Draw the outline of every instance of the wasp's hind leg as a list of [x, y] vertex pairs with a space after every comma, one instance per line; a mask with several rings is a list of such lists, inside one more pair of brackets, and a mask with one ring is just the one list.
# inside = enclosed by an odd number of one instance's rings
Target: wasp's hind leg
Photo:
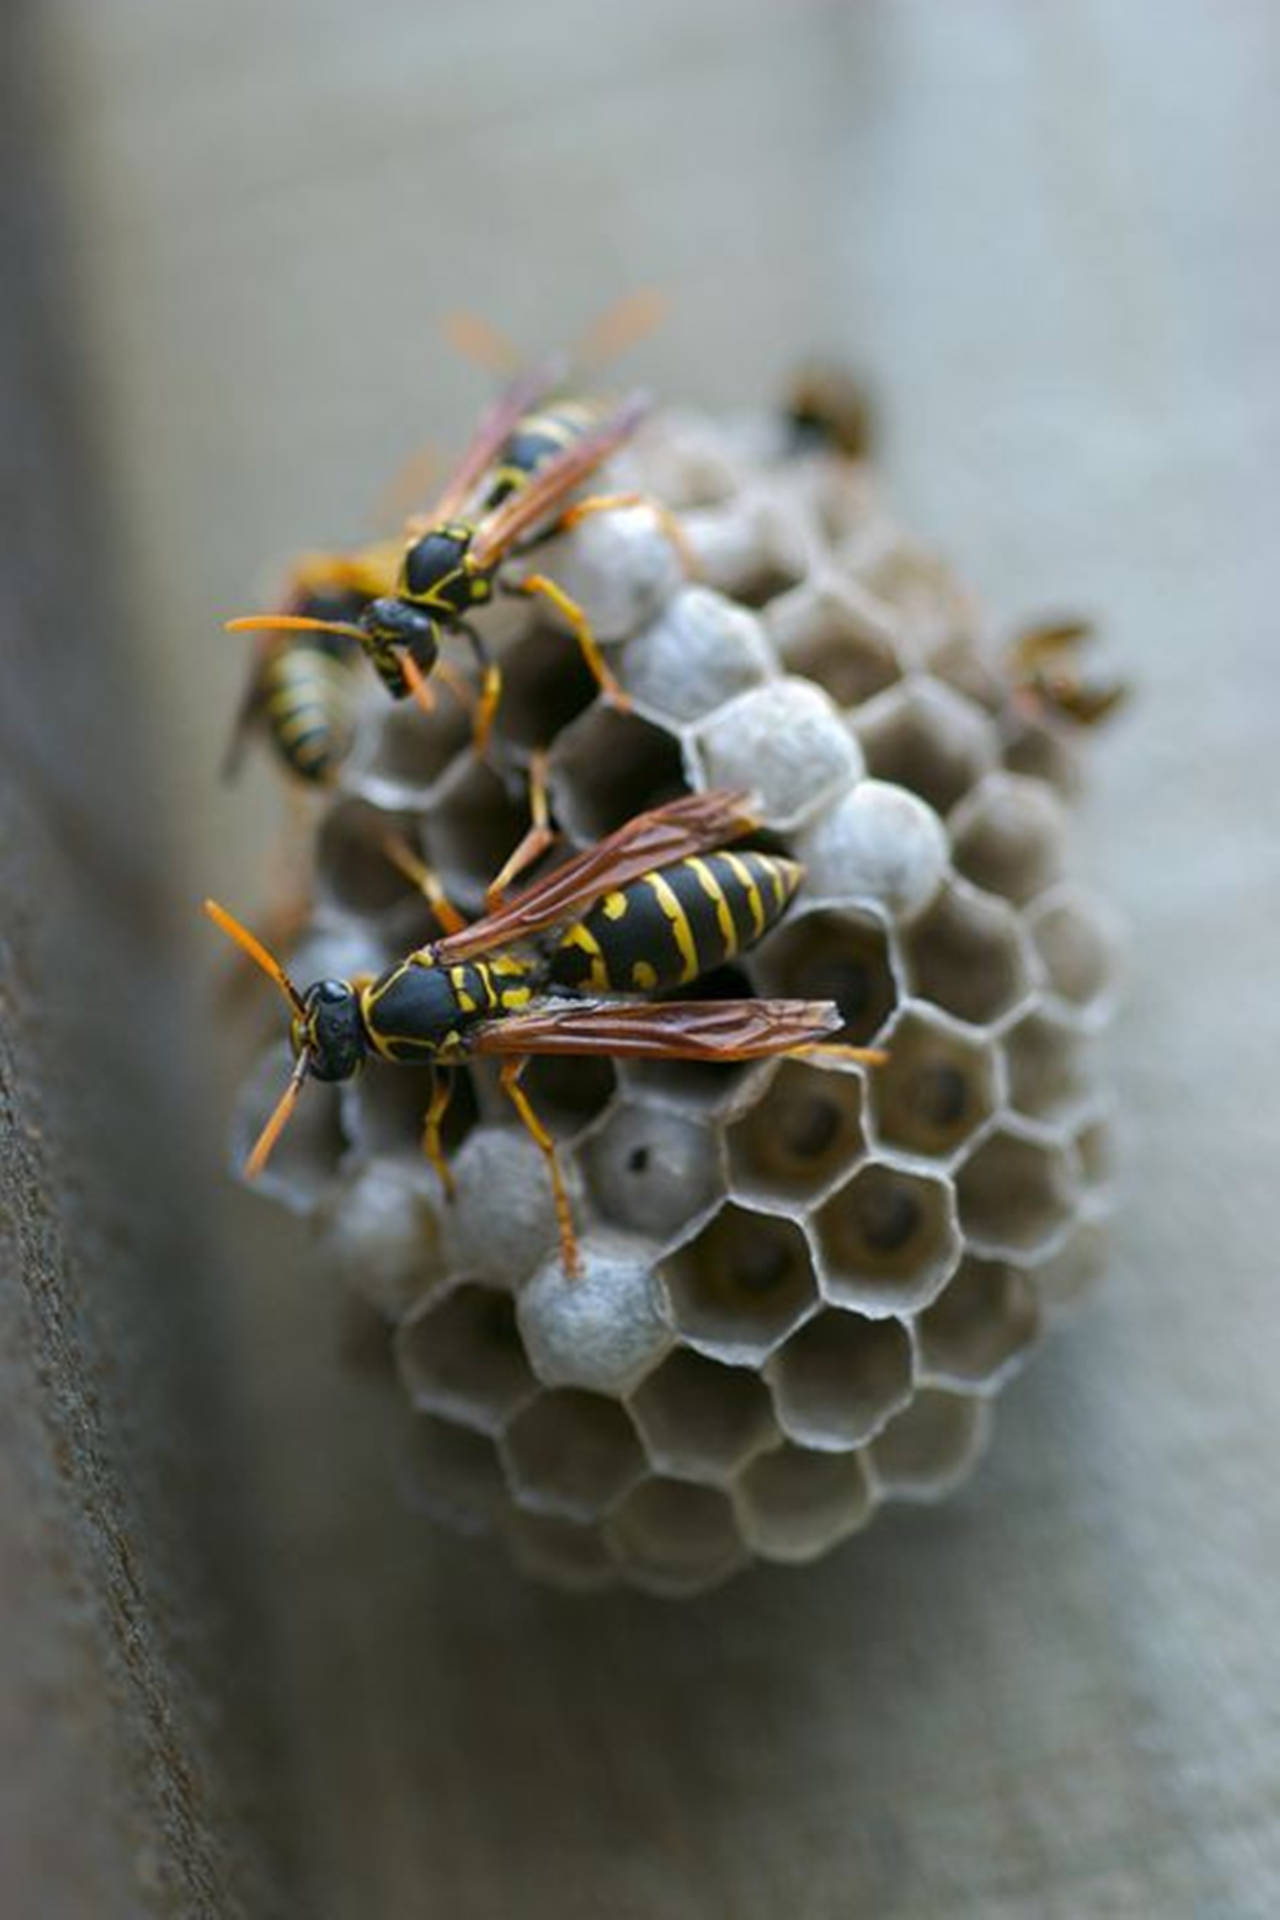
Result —
[[528, 775], [528, 797], [532, 824], [486, 889], [485, 899], [486, 913], [493, 914], [501, 906], [505, 895], [519, 875], [524, 872], [554, 844], [558, 834], [550, 824], [547, 785], [547, 756], [544, 749], [538, 749], [531, 757]]
[[628, 710], [632, 703], [604, 659], [585, 612], [566, 591], [544, 575], [533, 573], [517, 581], [502, 581], [503, 590], [510, 593], [545, 599], [561, 616], [572, 630], [588, 667], [603, 693], [621, 710]]
[[389, 832], [382, 837], [382, 849], [387, 859], [413, 884], [426, 900], [446, 936], [459, 932], [470, 924], [466, 918], [448, 897], [438, 877], [430, 866], [418, 856], [400, 834]]
[[569, 1199], [553, 1136], [536, 1113], [518, 1081], [528, 1063], [527, 1055], [504, 1060], [500, 1074], [500, 1087], [512, 1102], [521, 1121], [545, 1157], [552, 1186], [564, 1269], [567, 1277], [574, 1278], [580, 1271], [580, 1259]]
[[453, 1094], [454, 1082], [452, 1071], [447, 1068], [433, 1067], [431, 1097], [423, 1120], [422, 1151], [439, 1177], [446, 1196], [450, 1201], [456, 1197], [456, 1182], [443, 1151], [441, 1136], [442, 1125]]

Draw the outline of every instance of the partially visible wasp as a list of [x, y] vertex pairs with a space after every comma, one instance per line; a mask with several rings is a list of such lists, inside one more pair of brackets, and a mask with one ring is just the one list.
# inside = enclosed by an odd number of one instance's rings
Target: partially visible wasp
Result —
[[[222, 769], [227, 779], [237, 772], [250, 731], [262, 731], [286, 771], [307, 785], [326, 786], [336, 777], [352, 746], [360, 675], [365, 671], [359, 646], [354, 639], [330, 631], [260, 634]], [[281, 614], [346, 624], [357, 618], [366, 601], [350, 588], [308, 585], [296, 577], [281, 603]]]
[[784, 404], [784, 420], [792, 451], [806, 452], [816, 448], [829, 448], [852, 460], [866, 460], [872, 445], [875, 426], [874, 411], [866, 387], [838, 363], [813, 359], [800, 368], [789, 385]]
[[[801, 1000], [647, 1001], [621, 997], [685, 986], [750, 947], [783, 915], [803, 876], [798, 863], [766, 852], [729, 850], [726, 845], [759, 825], [742, 793], [715, 791], [679, 799], [641, 814], [469, 924], [444, 900], [425, 868], [420, 878], [445, 933], [376, 977], [320, 981], [300, 992], [272, 953], [216, 902], [205, 902], [207, 914], [272, 978], [290, 1005], [295, 1070], [245, 1164], [248, 1178], [260, 1172], [295, 1106], [304, 1079], [344, 1080], [369, 1058], [431, 1066], [436, 1071], [422, 1144], [448, 1193], [451, 1183], [439, 1132], [451, 1092], [451, 1070], [478, 1056], [501, 1058], [500, 1084], [548, 1163], [566, 1273], [577, 1272], [579, 1261], [571, 1210], [554, 1142], [518, 1081], [531, 1056], [580, 1055], [726, 1062], [825, 1050], [843, 1019], [834, 1002]], [[875, 1064], [885, 1057], [871, 1050], [835, 1047], [837, 1056]]]
[[1037, 623], [1021, 631], [1008, 650], [1007, 662], [1014, 689], [1015, 701], [1039, 717], [1064, 719], [1082, 727], [1092, 727], [1109, 716], [1129, 697], [1130, 687], [1124, 680], [1090, 679], [1077, 672], [1072, 658], [1079, 646], [1094, 637], [1093, 624], [1077, 617]]
[[569, 496], [635, 431], [649, 409], [648, 398], [637, 392], [612, 410], [594, 401], [556, 395], [564, 377], [560, 361], [550, 360], [514, 378], [485, 416], [454, 474], [429, 513], [408, 522], [408, 540], [389, 567], [386, 545], [333, 556], [327, 562], [333, 582], [358, 594], [363, 603], [355, 620], [336, 621], [283, 613], [246, 616], [227, 623], [230, 631], [327, 633], [359, 643], [395, 699], [420, 689], [437, 661], [442, 633], [459, 632], [469, 642], [481, 673], [481, 693], [474, 720], [477, 750], [486, 743], [501, 693], [500, 669], [469, 616], [491, 601], [496, 590], [547, 601], [568, 624], [600, 688], [623, 708], [629, 703], [601, 654], [584, 610], [556, 583], [537, 571], [515, 578], [499, 572], [503, 564], [597, 512], [649, 504], [684, 557], [677, 525], [667, 511], [636, 493], [598, 495], [565, 507]]

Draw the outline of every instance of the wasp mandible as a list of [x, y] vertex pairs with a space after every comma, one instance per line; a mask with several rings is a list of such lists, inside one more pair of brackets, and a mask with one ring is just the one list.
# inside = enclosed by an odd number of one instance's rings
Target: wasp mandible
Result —
[[424, 1123], [423, 1146], [448, 1193], [452, 1185], [439, 1140], [454, 1069], [479, 1056], [501, 1059], [500, 1084], [548, 1163], [566, 1273], [578, 1271], [577, 1239], [554, 1141], [518, 1082], [531, 1056], [600, 1054], [620, 1058], [732, 1062], [780, 1054], [828, 1051], [870, 1065], [884, 1060], [878, 1051], [829, 1046], [844, 1022], [834, 1002], [797, 1000], [651, 1001], [630, 997], [685, 986], [750, 947], [783, 915], [803, 876], [798, 862], [728, 845], [759, 825], [742, 793], [714, 791], [679, 799], [641, 814], [469, 924], [447, 907], [447, 931], [378, 976], [319, 981], [299, 991], [275, 956], [216, 902], [205, 902], [208, 915], [272, 978], [290, 1006], [295, 1068], [245, 1165], [249, 1178], [260, 1172], [291, 1115], [305, 1080], [344, 1081], [369, 1059], [431, 1066], [438, 1073]]

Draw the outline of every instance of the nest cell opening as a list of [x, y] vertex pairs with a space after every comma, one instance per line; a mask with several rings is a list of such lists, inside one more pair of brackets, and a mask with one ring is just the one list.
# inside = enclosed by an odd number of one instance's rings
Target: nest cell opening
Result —
[[822, 1453], [788, 1443], [752, 1462], [737, 1481], [734, 1498], [741, 1528], [749, 1546], [763, 1559], [794, 1564], [810, 1561], [867, 1524], [873, 1514], [873, 1496], [863, 1462], [857, 1453]]
[[406, 1505], [458, 1533], [477, 1534], [490, 1530], [505, 1503], [505, 1489], [500, 1465], [491, 1441], [474, 1431], [426, 1413], [415, 1414], [403, 1456], [401, 1479]]
[[601, 1215], [623, 1227], [661, 1241], [683, 1229], [721, 1197], [724, 1183], [716, 1135], [710, 1127], [678, 1115], [623, 1101], [608, 1116], [601, 1127], [581, 1144], [580, 1159], [588, 1189]]
[[814, 1306], [817, 1298], [809, 1247], [800, 1229], [788, 1219], [727, 1204], [718, 1211], [698, 1235], [665, 1262], [661, 1270], [673, 1324], [691, 1344], [731, 1364], [751, 1364], [763, 1358]]
[[1004, 764], [1010, 772], [1046, 783], [1067, 799], [1073, 799], [1081, 789], [1081, 775], [1078, 756], [1061, 725], [1034, 719], [1018, 719], [1005, 742], [1003, 754]]
[[1025, 1272], [1012, 1266], [968, 1256], [942, 1294], [916, 1322], [922, 1369], [930, 1375], [959, 1386], [991, 1386], [998, 1382], [1014, 1361], [1028, 1350], [1039, 1333], [1040, 1317], [1035, 1289]]
[[726, 1495], [712, 1488], [656, 1477], [635, 1488], [605, 1524], [606, 1535], [617, 1562], [639, 1584], [662, 1593], [676, 1594], [698, 1591], [726, 1577], [742, 1563], [746, 1555]]
[[1084, 1185], [1092, 1189], [1104, 1188], [1110, 1184], [1115, 1171], [1115, 1139], [1109, 1120], [1103, 1115], [1093, 1115], [1081, 1126], [1074, 1136], [1074, 1143]]
[[1011, 1106], [1030, 1117], [1055, 1118], [1071, 1111], [1093, 1092], [1092, 1060], [1085, 1037], [1075, 1028], [1045, 1012], [1035, 1010], [1005, 1034], [1003, 1041]]
[[901, 668], [886, 618], [860, 590], [836, 577], [826, 581], [804, 584], [771, 605], [766, 626], [787, 668], [821, 685], [840, 709], [859, 705], [901, 679]]
[[1074, 1306], [1099, 1280], [1105, 1265], [1106, 1251], [1105, 1229], [1096, 1218], [1086, 1218], [1079, 1221], [1062, 1246], [1056, 1249], [1050, 1258], [1034, 1267], [1030, 1275], [1041, 1303], [1047, 1311], [1054, 1312]]
[[834, 1038], [851, 1045], [868, 1044], [881, 1031], [897, 1003], [897, 992], [886, 930], [876, 917], [858, 910], [815, 909], [792, 916], [760, 948], [752, 967], [762, 992], [770, 996], [834, 1000], [845, 1024]]
[[575, 1389], [558, 1389], [543, 1393], [513, 1419], [500, 1445], [514, 1499], [524, 1508], [574, 1521], [591, 1521], [612, 1507], [645, 1471], [644, 1454], [629, 1419], [617, 1402], [602, 1395]]
[[530, 1577], [567, 1590], [588, 1592], [603, 1589], [616, 1581], [616, 1569], [600, 1534], [595, 1528], [553, 1516], [515, 1508], [506, 1517], [503, 1530], [515, 1561]]
[[817, 1211], [813, 1224], [825, 1266], [824, 1291], [832, 1300], [872, 1313], [908, 1310], [932, 1299], [956, 1264], [960, 1243], [952, 1210], [950, 1187], [945, 1181], [874, 1161], [865, 1165]]
[[319, 900], [356, 915], [384, 916], [406, 905], [426, 909], [419, 889], [387, 857], [385, 843], [390, 836], [402, 841], [416, 854], [419, 850], [417, 823], [412, 815], [387, 812], [357, 798], [343, 798], [332, 806], [321, 823], [316, 844], [316, 883]]
[[892, 1421], [871, 1447], [873, 1469], [883, 1492], [895, 1498], [928, 1500], [941, 1497], [965, 1477], [981, 1449], [987, 1430], [988, 1405], [982, 1399], [924, 1388], [909, 1407]]
[[1052, 991], [1072, 1006], [1086, 1011], [1105, 994], [1112, 970], [1112, 944], [1101, 912], [1084, 897], [1061, 895], [1043, 902], [1028, 916], [1033, 942], [1043, 961]]
[[559, 1140], [573, 1139], [607, 1108], [616, 1091], [617, 1073], [611, 1060], [603, 1056], [585, 1055], [581, 1056], [543, 1056], [532, 1059], [521, 1077], [521, 1084], [539, 1118]]
[[640, 813], [686, 792], [679, 742], [669, 730], [599, 703], [565, 732], [553, 750], [549, 779], [555, 814], [580, 842], [595, 841]]
[[730, 1167], [735, 1184], [746, 1194], [800, 1205], [816, 1196], [860, 1158], [865, 1148], [862, 1125], [863, 1082], [857, 1072], [822, 1068], [797, 1061], [783, 1060], [762, 1098], [727, 1133]]
[[[387, 1154], [422, 1155], [423, 1124], [435, 1083], [432, 1069], [372, 1061], [341, 1092], [346, 1129], [359, 1153], [372, 1157]], [[478, 1112], [472, 1076], [464, 1069], [452, 1069], [452, 1095], [440, 1133], [446, 1160], [458, 1150], [477, 1122]]]
[[725, 1366], [686, 1348], [674, 1351], [637, 1390], [630, 1403], [632, 1414], [643, 1436], [651, 1463], [661, 1472], [682, 1478], [721, 1482], [731, 1477], [746, 1460], [778, 1440], [770, 1395], [757, 1375], [742, 1368]]
[[985, 714], [962, 696], [935, 681], [915, 680], [885, 695], [857, 717], [857, 730], [870, 774], [909, 789], [943, 815], [956, 804], [996, 762], [996, 741], [992, 724]]
[[503, 739], [530, 750], [546, 745], [590, 706], [598, 693], [598, 684], [576, 642], [562, 630], [537, 624], [502, 655], [502, 692], [495, 723], [496, 731]]
[[910, 1339], [905, 1328], [895, 1319], [870, 1320], [842, 1310], [827, 1309], [801, 1327], [768, 1362], [767, 1370], [779, 1423], [790, 1440], [820, 1451], [846, 1451], [868, 1440], [912, 1395], [912, 1359]]
[[1065, 856], [1066, 824], [1061, 805], [1044, 782], [998, 773], [988, 776], [959, 808], [951, 823], [953, 859], [957, 870], [976, 886], [1022, 905], [1060, 878]]
[[908, 973], [915, 993], [971, 1025], [987, 1025], [1020, 1001], [1029, 990], [1029, 970], [1017, 918], [1005, 904], [963, 886], [945, 887], [927, 912], [903, 934]]
[[872, 1103], [878, 1137], [887, 1144], [921, 1155], [949, 1157], [993, 1114], [997, 1102], [995, 1060], [991, 1047], [975, 1036], [969, 1037], [914, 1007], [905, 1011], [894, 1025], [887, 1043], [888, 1060], [869, 1074]]
[[[455, 903], [474, 913], [482, 909], [485, 886], [500, 869], [520, 840], [531, 821], [527, 802], [487, 764], [472, 761], [451, 781], [434, 804], [424, 827], [430, 857], [448, 893], [458, 896]], [[528, 874], [519, 877], [517, 886], [528, 884]]]
[[466, 1281], [444, 1295], [426, 1303], [402, 1323], [397, 1340], [399, 1369], [414, 1407], [487, 1432], [495, 1434], [538, 1389], [526, 1359], [510, 1295]]
[[471, 741], [471, 717], [449, 688], [438, 680], [432, 683], [436, 701], [433, 713], [425, 714], [412, 699], [387, 704], [360, 772], [373, 784], [396, 794], [421, 793], [435, 784]]
[[1060, 1231], [1077, 1203], [1069, 1160], [1062, 1147], [1002, 1129], [986, 1138], [956, 1175], [956, 1193], [961, 1227], [975, 1244], [994, 1251], [1029, 1252], [1041, 1247]]

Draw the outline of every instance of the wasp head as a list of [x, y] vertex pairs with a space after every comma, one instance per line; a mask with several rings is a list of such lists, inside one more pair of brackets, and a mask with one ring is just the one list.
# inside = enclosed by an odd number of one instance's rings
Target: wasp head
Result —
[[357, 991], [346, 981], [323, 980], [310, 987], [302, 997], [302, 1007], [291, 1020], [290, 1037], [296, 1058], [305, 1061], [308, 1076], [327, 1083], [350, 1078], [362, 1062], [366, 1048]]

